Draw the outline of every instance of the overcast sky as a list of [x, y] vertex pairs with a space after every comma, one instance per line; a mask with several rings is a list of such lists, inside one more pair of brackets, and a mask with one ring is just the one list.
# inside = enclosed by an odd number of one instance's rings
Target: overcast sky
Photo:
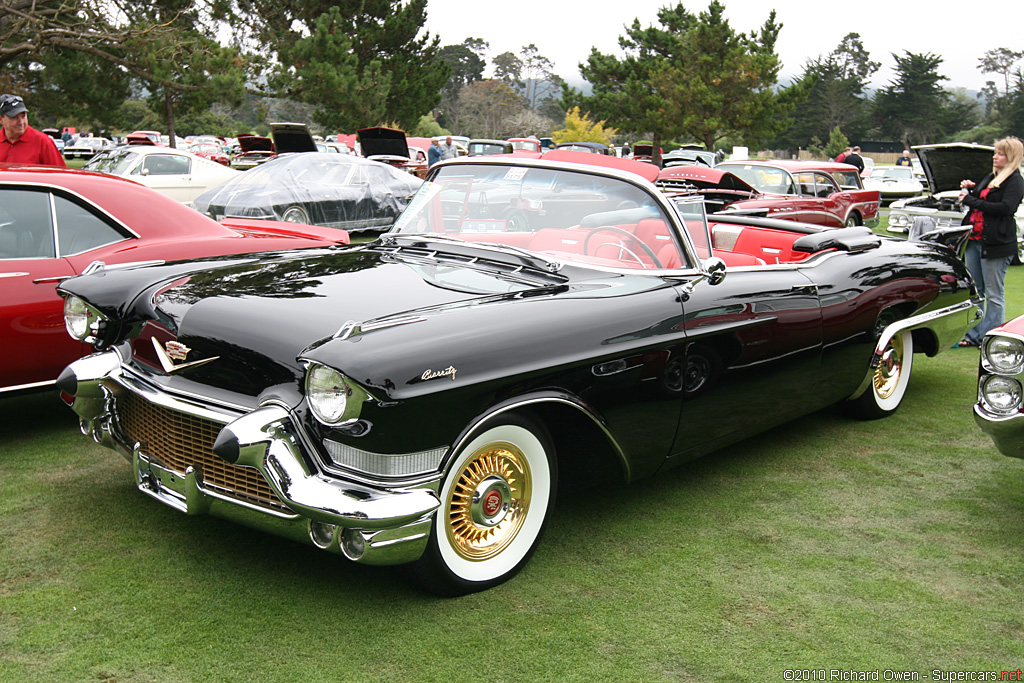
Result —
[[[782, 77], [799, 75], [807, 59], [830, 53], [849, 32], [858, 32], [871, 59], [882, 64], [871, 85], [884, 88], [894, 76], [892, 52], [932, 53], [944, 58], [938, 72], [948, 78], [942, 86], [978, 90], [989, 80], [1002, 81], [996, 74], [983, 74], [976, 68], [984, 51], [1000, 47], [1024, 51], [1024, 3], [1013, 0], [992, 6], [999, 9], [984, 13], [972, 10], [978, 3], [922, 2], [903, 0], [865, 0], [811, 3], [804, 0], [721, 0], [732, 29], [745, 33], [762, 26], [773, 7], [782, 26], [776, 48], [783, 63]], [[482, 38], [491, 45], [487, 63], [503, 52], [517, 53], [532, 42], [555, 65], [554, 72], [573, 84], [582, 80], [576, 66], [585, 60], [594, 46], [601, 52], [619, 54], [618, 38], [635, 18], [644, 26], [657, 25], [657, 9], [674, 3], [664, 0], [633, 0], [629, 2], [568, 2], [564, 0], [480, 0], [470, 3], [463, 0], [428, 0], [426, 29], [440, 38], [442, 45], [462, 43], [467, 37]], [[686, 9], [694, 14], [706, 11], [708, 0], [684, 1]]]

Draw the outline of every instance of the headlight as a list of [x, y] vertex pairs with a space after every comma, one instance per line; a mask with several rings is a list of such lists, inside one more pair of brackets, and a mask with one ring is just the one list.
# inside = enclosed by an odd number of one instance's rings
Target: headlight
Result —
[[72, 295], [67, 297], [65, 301], [64, 314], [66, 329], [73, 338], [82, 341], [87, 341], [98, 335], [101, 326], [105, 321], [102, 315], [86, 304], [84, 300]]
[[982, 380], [980, 392], [982, 400], [991, 411], [1001, 413], [1013, 413], [1020, 409], [1022, 397], [1022, 390], [1021, 385], [1015, 378], [992, 375]]
[[984, 358], [993, 371], [1001, 374], [1012, 375], [1020, 373], [1024, 367], [1024, 342], [1012, 337], [994, 336], [985, 340], [984, 353]]
[[909, 216], [906, 214], [898, 214], [890, 213], [889, 220], [889, 224], [893, 226], [905, 226], [909, 224]]
[[357, 418], [361, 410], [361, 404], [367, 397], [366, 393], [352, 383], [339, 372], [324, 365], [312, 363], [306, 375], [306, 396], [311, 409], [318, 420], [327, 425], [334, 425]]

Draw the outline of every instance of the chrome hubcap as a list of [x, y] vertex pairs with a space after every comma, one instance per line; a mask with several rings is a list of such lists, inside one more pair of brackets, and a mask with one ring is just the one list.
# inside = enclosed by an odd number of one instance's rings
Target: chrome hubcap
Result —
[[885, 399], [892, 395], [898, 385], [902, 368], [903, 343], [900, 335], [891, 340], [883, 353], [878, 366], [874, 374], [874, 386], [876, 393], [880, 398]]
[[478, 484], [473, 494], [470, 505], [470, 511], [471, 517], [476, 524], [487, 527], [497, 526], [505, 517], [509, 510], [511, 498], [511, 488], [505, 480], [498, 476], [493, 475], [486, 478]]

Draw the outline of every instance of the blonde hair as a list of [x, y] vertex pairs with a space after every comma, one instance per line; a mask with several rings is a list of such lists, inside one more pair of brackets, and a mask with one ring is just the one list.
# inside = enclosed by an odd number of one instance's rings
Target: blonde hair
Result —
[[[1002, 139], [996, 140], [994, 144], [996, 150], [1000, 152], [1006, 156], [1007, 162], [1000, 171], [999, 170], [988, 187], [997, 187], [1021, 166], [1022, 160], [1024, 157], [1024, 144], [1020, 139], [1011, 136]], [[996, 173], [995, 168], [992, 172]]]

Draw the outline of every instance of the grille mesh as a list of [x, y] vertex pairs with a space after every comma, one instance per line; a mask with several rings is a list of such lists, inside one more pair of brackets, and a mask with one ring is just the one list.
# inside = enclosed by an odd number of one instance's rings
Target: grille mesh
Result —
[[230, 464], [215, 455], [211, 449], [222, 424], [150, 403], [130, 392], [117, 399], [119, 426], [130, 443], [144, 442], [148, 445], [146, 453], [164, 466], [184, 477], [186, 468], [193, 465], [201, 474], [201, 480], [205, 488], [216, 490], [219, 494], [277, 512], [292, 513], [273, 492], [257, 469]]

